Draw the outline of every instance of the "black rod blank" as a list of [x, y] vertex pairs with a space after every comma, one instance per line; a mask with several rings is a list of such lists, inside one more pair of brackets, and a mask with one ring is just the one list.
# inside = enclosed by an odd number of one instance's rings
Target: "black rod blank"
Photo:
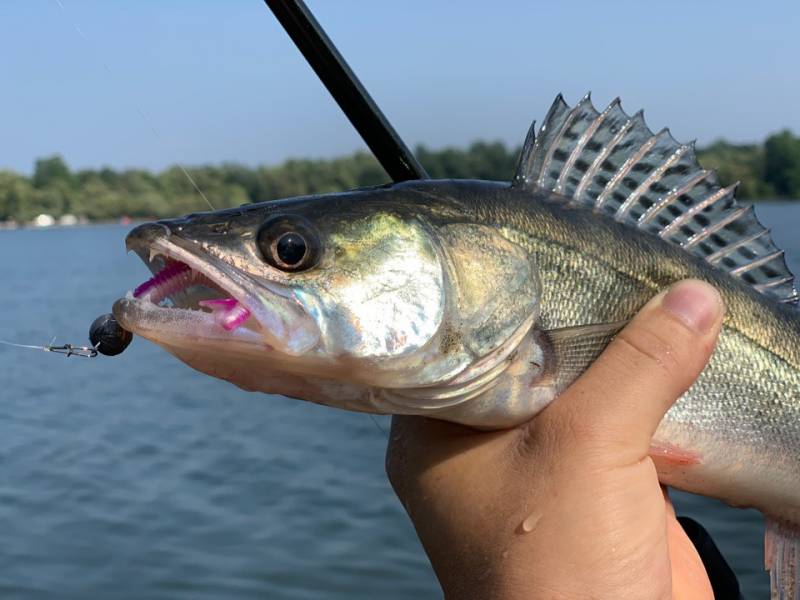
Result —
[[429, 176], [402, 140], [338, 51], [302, 0], [264, 0], [308, 62], [392, 180], [396, 182], [415, 179], [425, 179]]

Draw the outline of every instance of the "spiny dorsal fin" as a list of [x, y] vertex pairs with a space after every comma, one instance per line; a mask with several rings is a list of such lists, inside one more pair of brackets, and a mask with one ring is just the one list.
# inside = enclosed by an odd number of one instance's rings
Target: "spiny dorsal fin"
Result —
[[734, 198], [735, 186], [721, 188], [714, 172], [702, 169], [698, 163], [693, 143], [679, 144], [666, 128], [655, 134], [647, 127], [641, 111], [632, 116], [627, 115], [616, 98], [602, 113], [596, 110], [588, 94], [571, 110], [561, 95], [557, 96], [536, 136], [534, 123], [527, 136], [513, 184], [517, 187], [538, 188], [555, 192], [565, 197], [569, 203], [583, 204], [623, 222], [647, 231], [679, 246], [749, 284], [757, 290], [784, 302], [797, 302], [800, 297], [795, 290], [793, 278], [785, 263], [783, 252], [774, 245], [768, 230], [759, 223], [751, 207], [740, 206]]

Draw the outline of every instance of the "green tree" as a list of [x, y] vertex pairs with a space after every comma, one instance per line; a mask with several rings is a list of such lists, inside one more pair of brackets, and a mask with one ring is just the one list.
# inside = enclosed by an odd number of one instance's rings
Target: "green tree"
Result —
[[765, 143], [765, 157], [764, 180], [772, 186], [777, 194], [784, 197], [800, 198], [800, 138], [796, 137], [787, 129], [779, 133], [769, 136]]
[[775, 191], [764, 179], [764, 152], [762, 146], [754, 145], [741, 145], [733, 144], [723, 141], [718, 141], [703, 149], [698, 152], [699, 161], [703, 167], [715, 170], [722, 185], [729, 185], [739, 182], [739, 187], [737, 193], [738, 197], [749, 199], [775, 197]]
[[55, 155], [50, 157], [36, 160], [32, 182], [35, 188], [42, 189], [52, 185], [59, 181], [71, 183], [71, 175], [68, 167], [60, 155]]
[[33, 210], [33, 199], [35, 192], [28, 179], [11, 171], [0, 171], [0, 221], [15, 220], [28, 220], [34, 217]]

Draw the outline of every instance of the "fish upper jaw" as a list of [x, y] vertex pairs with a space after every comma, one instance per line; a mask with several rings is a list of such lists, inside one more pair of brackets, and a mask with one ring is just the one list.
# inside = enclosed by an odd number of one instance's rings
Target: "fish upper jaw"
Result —
[[318, 326], [295, 298], [292, 290], [273, 282], [257, 281], [223, 260], [204, 251], [200, 246], [173, 233], [166, 225], [157, 223], [138, 226], [126, 238], [126, 249], [136, 252], [154, 275], [151, 279], [140, 285], [114, 304], [114, 315], [125, 328], [158, 344], [176, 347], [196, 346], [200, 344], [220, 344], [220, 350], [272, 351], [288, 357], [300, 356], [312, 351], [319, 342], [320, 334]]

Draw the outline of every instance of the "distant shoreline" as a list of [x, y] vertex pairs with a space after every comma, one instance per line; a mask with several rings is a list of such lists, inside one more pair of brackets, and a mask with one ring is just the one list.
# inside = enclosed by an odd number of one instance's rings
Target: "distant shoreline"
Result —
[[[86, 222], [108, 222], [124, 218], [141, 220], [164, 218], [207, 210], [212, 206], [219, 209], [273, 199], [333, 192], [388, 183], [388, 177], [372, 155], [363, 151], [335, 159], [294, 159], [277, 166], [249, 167], [237, 164], [212, 165], [186, 168], [175, 166], [156, 173], [140, 169], [115, 170], [108, 168], [72, 171], [60, 155], [37, 160], [33, 174], [29, 177], [12, 171], [0, 170], [0, 222], [10, 229], [10, 222], [51, 226], [60, 221], [63, 226]], [[695, 150], [688, 146], [686, 152], [695, 152], [702, 167], [716, 172], [717, 181], [726, 186], [739, 182], [737, 196], [743, 203], [792, 201], [800, 196], [800, 138], [787, 130], [769, 136], [762, 144], [731, 144], [723, 140]], [[476, 142], [465, 148], [447, 148], [433, 151], [421, 146], [415, 150], [418, 158], [433, 179], [475, 179], [509, 181], [515, 171], [520, 148], [509, 148], [501, 142]]]
[[[150, 221], [158, 220], [160, 217], [152, 216], [133, 219], [119, 218], [91, 220], [87, 220], [73, 224], [63, 224], [56, 222], [51, 225], [39, 225], [32, 223], [21, 223], [5, 221], [0, 221], [0, 232], [5, 231], [34, 230], [52, 230], [75, 229], [100, 226], [110, 226], [133, 227], [139, 224]], [[800, 198], [771, 198], [769, 199], [757, 199], [753, 200], [741, 199], [737, 199], [741, 204], [746, 205], [751, 204], [755, 205], [762, 204], [792, 204], [800, 202]], [[183, 216], [180, 214], [176, 214], [175, 217]]]
[[40, 231], [51, 230], [78, 229], [105, 226], [133, 227], [137, 225], [155, 219], [140, 219], [124, 221], [120, 219], [104, 219], [102, 220], [91, 220], [71, 225], [59, 224], [58, 223], [46, 226], [40, 226], [28, 223], [24, 224], [4, 222], [0, 222], [0, 232], [5, 231], [12, 231], [29, 230]]

